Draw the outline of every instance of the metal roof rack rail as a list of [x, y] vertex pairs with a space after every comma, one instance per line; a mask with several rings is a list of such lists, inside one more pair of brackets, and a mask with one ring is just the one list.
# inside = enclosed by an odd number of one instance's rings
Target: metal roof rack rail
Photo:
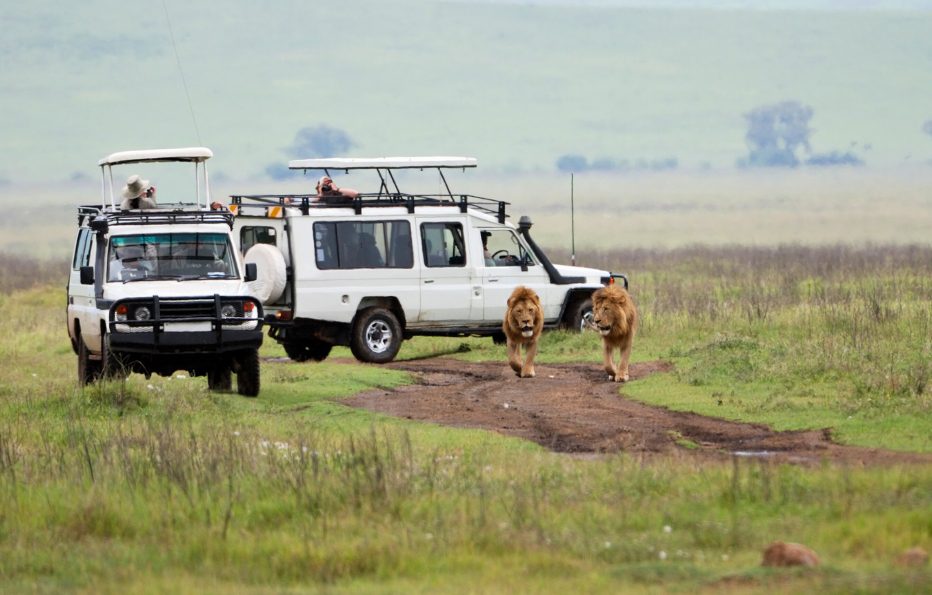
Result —
[[233, 213], [226, 210], [221, 211], [197, 209], [186, 210], [182, 209], [152, 209], [125, 211], [121, 210], [103, 209], [93, 206], [80, 206], [78, 210], [79, 225], [88, 223], [95, 218], [102, 216], [106, 218], [108, 225], [150, 225], [195, 223], [226, 223], [232, 230], [233, 222]]
[[414, 213], [416, 207], [438, 206], [456, 208], [464, 214], [471, 207], [495, 217], [502, 224], [508, 216], [506, 207], [511, 203], [472, 195], [459, 195], [457, 200], [445, 194], [416, 194], [378, 192], [380, 193], [362, 193], [353, 199], [336, 202], [317, 201], [317, 194], [291, 194], [231, 195], [231, 204], [237, 212], [243, 207], [257, 206], [267, 208], [271, 207], [296, 208], [304, 215], [308, 215], [312, 210], [334, 208], [352, 208], [357, 215], [361, 214], [363, 208], [393, 207], [404, 206], [409, 213]]

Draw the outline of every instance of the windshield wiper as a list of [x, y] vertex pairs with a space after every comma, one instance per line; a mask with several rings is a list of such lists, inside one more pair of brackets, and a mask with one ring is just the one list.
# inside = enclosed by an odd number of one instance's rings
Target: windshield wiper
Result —
[[160, 280], [181, 280], [183, 276], [179, 275], [160, 274], [158, 275], [146, 275], [132, 278], [124, 279], [123, 282], [124, 283], [143, 281]]
[[188, 275], [182, 276], [178, 279], [179, 281], [186, 280], [192, 280], [215, 279], [228, 279], [237, 278], [232, 275], [224, 273], [206, 273], [208, 274], [194, 275]]

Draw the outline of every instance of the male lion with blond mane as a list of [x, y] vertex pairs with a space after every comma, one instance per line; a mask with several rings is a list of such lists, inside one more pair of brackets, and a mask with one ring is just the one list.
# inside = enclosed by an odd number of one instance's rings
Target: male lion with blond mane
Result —
[[[538, 295], [532, 289], [522, 286], [517, 286], [508, 299], [506, 312], [502, 327], [506, 338], [509, 365], [519, 377], [528, 378], [535, 376], [534, 359], [538, 350], [538, 341], [542, 332], [544, 322], [541, 303]], [[520, 355], [520, 350], [523, 345], [525, 349], [525, 358], [523, 364]]]
[[[628, 365], [634, 336], [637, 329], [637, 312], [633, 301], [626, 290], [616, 285], [610, 285], [594, 292], [592, 296], [593, 310], [593, 324], [602, 336], [604, 361], [604, 367], [610, 378], [616, 382], [629, 380]], [[614, 362], [614, 352], [617, 348], [620, 352], [620, 363], [616, 366]]]

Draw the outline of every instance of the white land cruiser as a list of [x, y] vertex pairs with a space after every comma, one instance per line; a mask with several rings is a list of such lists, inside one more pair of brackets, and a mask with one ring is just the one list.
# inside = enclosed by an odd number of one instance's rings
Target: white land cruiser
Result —
[[[67, 329], [78, 360], [78, 380], [84, 385], [104, 376], [124, 375], [129, 372], [168, 375], [183, 369], [195, 376], [207, 375], [211, 390], [231, 390], [232, 372], [236, 372], [238, 393], [256, 397], [260, 388], [258, 349], [262, 342], [262, 305], [252, 294], [247, 283], [256, 277], [255, 265], [245, 265], [231, 238], [233, 214], [226, 210], [211, 210], [206, 162], [213, 154], [207, 147], [118, 152], [99, 160], [103, 177], [101, 205], [78, 207], [78, 228], [68, 288]], [[159, 186], [156, 208], [123, 210], [114, 194], [113, 166], [140, 164], [147, 172], [167, 169], [176, 173], [178, 192], [168, 195], [169, 174]], [[190, 170], [177, 163], [193, 164], [195, 188], [190, 188]]]
[[[379, 190], [335, 203], [318, 202], [316, 195], [233, 195], [230, 208], [235, 215], [234, 234], [247, 261], [259, 263], [259, 278], [253, 287], [266, 308], [270, 336], [281, 343], [292, 360], [324, 360], [333, 345], [348, 345], [359, 361], [387, 363], [395, 357], [403, 340], [415, 335], [490, 336], [503, 343], [502, 325], [508, 296], [518, 284], [533, 288], [542, 300], [546, 328], [583, 329], [591, 316], [591, 294], [599, 287], [627, 277], [600, 270], [552, 264], [530, 235], [531, 219], [522, 216], [517, 227], [507, 221], [506, 202], [469, 195], [453, 195], [443, 170], [476, 167], [475, 158], [451, 157], [405, 157], [366, 159], [345, 158], [290, 161], [290, 169], [331, 171], [374, 170]], [[408, 194], [397, 187], [403, 170], [436, 169], [445, 194]]]

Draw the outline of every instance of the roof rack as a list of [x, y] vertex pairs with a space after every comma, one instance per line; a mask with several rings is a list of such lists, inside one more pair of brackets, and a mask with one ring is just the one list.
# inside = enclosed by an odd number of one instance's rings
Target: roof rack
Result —
[[103, 209], [98, 206], [78, 206], [78, 220], [79, 226], [88, 224], [99, 217], [104, 217], [109, 225], [155, 225], [193, 223], [226, 223], [232, 230], [233, 222], [233, 213], [226, 210], [220, 211], [196, 209], [187, 210], [183, 209], [152, 209], [125, 211], [107, 208]]
[[431, 206], [454, 207], [463, 213], [472, 208], [496, 218], [499, 223], [504, 223], [508, 216], [506, 209], [508, 202], [472, 195], [459, 195], [454, 198], [441, 194], [421, 194], [391, 193], [381, 191], [377, 193], [361, 193], [356, 198], [339, 202], [318, 202], [317, 194], [291, 194], [231, 195], [231, 208], [236, 214], [244, 206], [254, 206], [296, 208], [304, 215], [308, 215], [312, 210], [336, 208], [352, 208], [357, 215], [361, 214], [363, 208], [380, 207], [405, 207], [409, 213], [414, 213], [416, 208]]

